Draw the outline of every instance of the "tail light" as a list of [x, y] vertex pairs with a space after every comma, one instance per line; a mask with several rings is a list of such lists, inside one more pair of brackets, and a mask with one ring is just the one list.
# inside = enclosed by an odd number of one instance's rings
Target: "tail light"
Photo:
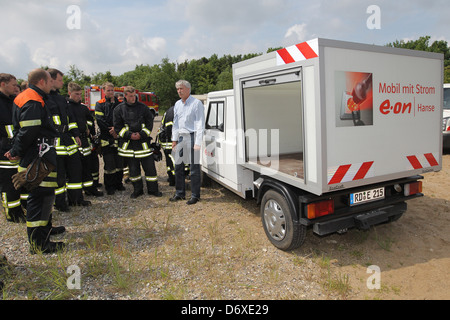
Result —
[[332, 200], [324, 200], [326, 201], [315, 202], [317, 203], [312, 203], [307, 205], [307, 213], [308, 219], [313, 219], [334, 213], [334, 201]]
[[443, 121], [443, 129], [444, 133], [446, 131], [450, 131], [450, 118], [444, 118]]
[[407, 196], [414, 195], [420, 193], [422, 193], [422, 182], [420, 181], [412, 183], [408, 184], [405, 184], [404, 189], [404, 195]]

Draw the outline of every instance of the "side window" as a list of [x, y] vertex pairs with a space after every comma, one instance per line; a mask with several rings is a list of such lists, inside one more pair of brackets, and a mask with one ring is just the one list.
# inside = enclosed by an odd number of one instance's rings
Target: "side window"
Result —
[[206, 122], [206, 129], [215, 129], [219, 130], [223, 132], [224, 128], [224, 103], [225, 102], [222, 101], [218, 102], [210, 102], [209, 107], [208, 114]]

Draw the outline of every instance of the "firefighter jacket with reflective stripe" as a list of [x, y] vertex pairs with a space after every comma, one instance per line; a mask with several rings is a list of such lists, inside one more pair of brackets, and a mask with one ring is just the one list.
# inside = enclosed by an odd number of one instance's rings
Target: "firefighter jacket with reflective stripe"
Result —
[[78, 148], [83, 156], [87, 156], [91, 154], [92, 148], [90, 137], [91, 133], [95, 134], [94, 119], [88, 107], [83, 104], [74, 101], [69, 98], [68, 103], [69, 109], [74, 116], [75, 120], [77, 124], [80, 135], [82, 146]]
[[72, 155], [78, 151], [78, 146], [76, 141], [74, 138], [80, 135], [75, 118], [68, 106], [68, 101], [56, 91], [52, 91], [49, 96], [48, 103], [49, 108], [52, 114], [53, 121], [59, 133], [59, 136], [56, 143], [56, 149], [58, 156]]
[[113, 101], [104, 99], [101, 100], [96, 103], [95, 111], [95, 115], [100, 132], [100, 136], [101, 142], [103, 147], [111, 145], [111, 146], [115, 146], [116, 141], [109, 133], [109, 128], [114, 126], [113, 117], [114, 111], [116, 107], [121, 103], [116, 97]]
[[[131, 105], [125, 102], [117, 107], [114, 111], [114, 127], [119, 136], [119, 144], [118, 151], [120, 156], [130, 158], [143, 158], [152, 155], [153, 151], [150, 146], [151, 140], [151, 132], [153, 128], [153, 116], [149, 108], [145, 105], [143, 103], [137, 102]], [[139, 140], [131, 140], [131, 135], [134, 133], [139, 133], [142, 138]]]
[[160, 143], [164, 150], [171, 150], [172, 148], [172, 131], [174, 115], [174, 108], [173, 106], [168, 109], [164, 115], [161, 123], [161, 127], [160, 127], [158, 136], [159, 136]]
[[[19, 171], [25, 170], [30, 163], [38, 156], [38, 143], [43, 140], [51, 146], [58, 134], [51, 117], [51, 113], [46, 103], [47, 95], [37, 87], [30, 85], [30, 88], [19, 94], [14, 101], [13, 112], [14, 138], [14, 142], [11, 151], [12, 157], [21, 156]], [[41, 184], [42, 187], [56, 187], [56, 172], [52, 172]], [[51, 147], [49, 151], [45, 153], [44, 158], [55, 166], [57, 165], [55, 148]]]
[[18, 164], [17, 161], [11, 161], [4, 157], [4, 154], [11, 149], [12, 145], [13, 131], [12, 119], [13, 101], [13, 97], [7, 97], [4, 93], [0, 92], [0, 169], [17, 169]]

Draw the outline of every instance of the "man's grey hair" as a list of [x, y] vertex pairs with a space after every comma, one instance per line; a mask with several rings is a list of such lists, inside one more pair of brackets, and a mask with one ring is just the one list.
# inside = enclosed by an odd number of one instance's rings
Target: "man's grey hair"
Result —
[[179, 80], [178, 82], [177, 80], [175, 87], [178, 88], [181, 86], [184, 86], [190, 90], [191, 90], [191, 85], [188, 81], [184, 80]]

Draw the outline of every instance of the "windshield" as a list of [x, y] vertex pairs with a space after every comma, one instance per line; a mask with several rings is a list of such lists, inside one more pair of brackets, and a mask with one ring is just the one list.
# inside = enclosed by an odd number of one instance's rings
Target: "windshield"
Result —
[[446, 109], [450, 110], [450, 88], [444, 88], [444, 109]]

